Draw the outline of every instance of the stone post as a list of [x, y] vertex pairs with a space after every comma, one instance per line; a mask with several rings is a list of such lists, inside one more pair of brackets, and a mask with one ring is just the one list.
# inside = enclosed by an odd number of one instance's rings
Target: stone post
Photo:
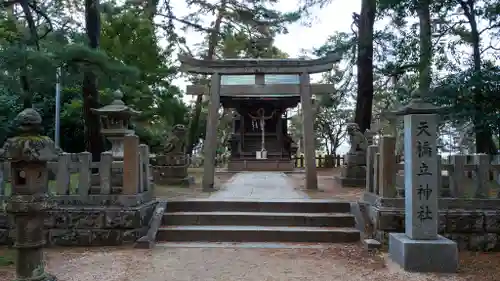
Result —
[[303, 134], [305, 158], [306, 178], [305, 182], [306, 188], [310, 190], [314, 190], [318, 188], [317, 183], [316, 165], [315, 154], [315, 141], [313, 113], [312, 99], [311, 94], [310, 77], [308, 73], [301, 73], [300, 76], [300, 92], [302, 109], [303, 121]]
[[206, 192], [213, 191], [214, 187], [215, 161], [217, 145], [217, 135], [218, 115], [218, 111], [220, 104], [220, 92], [219, 94], [221, 79], [219, 72], [212, 74], [210, 89], [210, 99], [207, 119], [206, 134], [204, 145], [204, 172], [202, 182], [202, 190]]
[[393, 198], [397, 196], [396, 187], [396, 175], [398, 171], [396, 169], [396, 159], [395, 152], [396, 142], [396, 138], [391, 136], [382, 136], [380, 142], [379, 146], [380, 154], [380, 169], [379, 186], [380, 196], [388, 198]]
[[240, 149], [240, 155], [243, 151], [244, 146], [245, 126], [246, 126], [245, 122], [246, 116], [240, 114], [240, 139], [239, 143]]
[[464, 170], [465, 170], [465, 166], [467, 159], [467, 155], [451, 155], [451, 163], [453, 168], [451, 174], [449, 178], [450, 186], [450, 190], [452, 197], [459, 198], [463, 197], [465, 193], [465, 186], [463, 183], [465, 179]]
[[277, 115], [276, 129], [277, 137], [281, 152], [280, 157], [283, 157], [284, 149], [284, 144], [283, 137], [284, 133], [282, 129], [283, 129], [283, 122], [282, 113], [280, 110]]
[[375, 159], [376, 155], [378, 151], [378, 146], [376, 145], [370, 145], [367, 150], [367, 154], [366, 173], [366, 188], [365, 192], [373, 193], [375, 191], [375, 187], [376, 185], [374, 181], [377, 177], [375, 177], [376, 170], [374, 169]]
[[141, 192], [147, 191], [151, 191], [151, 187], [155, 186], [151, 184], [151, 174], [149, 152], [149, 146], [144, 144], [142, 144], [138, 146], [140, 151], [141, 157], [141, 169], [140, 169], [142, 176], [142, 187]]
[[441, 173], [438, 169], [437, 140], [437, 109], [428, 104], [424, 103], [418, 99], [414, 99], [410, 105], [402, 110], [399, 114], [404, 115], [404, 153], [405, 157], [404, 166], [405, 190], [405, 233], [391, 233], [389, 237], [389, 253], [392, 259], [402, 266], [405, 270], [423, 272], [456, 272], [458, 268], [458, 250], [455, 242], [438, 235], [439, 211], [438, 206], [439, 178]]
[[0, 153], [1, 157], [9, 160], [11, 164], [12, 186], [12, 192], [7, 202], [5, 210], [12, 218], [15, 231], [15, 240], [14, 247], [17, 251], [16, 270], [16, 280], [21, 281], [35, 280], [40, 281], [56, 280], [55, 277], [45, 272], [43, 256], [43, 248], [45, 244], [44, 219], [47, 210], [53, 206], [52, 202], [48, 200], [48, 171], [47, 162], [57, 160], [59, 152], [51, 138], [40, 135], [42, 118], [34, 109], [30, 108], [22, 111], [16, 118], [16, 122], [19, 126], [19, 135], [7, 140]]
[[376, 152], [378, 153], [375, 153], [373, 168], [374, 170], [374, 177], [373, 181], [375, 186], [374, 187], [374, 193], [378, 195], [380, 194], [379, 178], [380, 176], [380, 153]]
[[139, 166], [140, 161], [139, 152], [139, 137], [135, 135], [128, 135], [124, 137], [123, 147], [124, 145], [123, 170], [123, 187], [122, 194], [127, 195], [134, 195], [139, 193], [139, 179], [140, 175]]

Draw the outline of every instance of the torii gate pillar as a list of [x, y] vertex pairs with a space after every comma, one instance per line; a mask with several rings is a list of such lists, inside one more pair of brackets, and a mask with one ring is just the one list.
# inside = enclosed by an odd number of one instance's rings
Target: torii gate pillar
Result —
[[311, 93], [310, 77], [309, 73], [300, 73], [300, 91], [302, 110], [303, 124], [303, 135], [305, 158], [306, 179], [305, 182], [306, 189], [310, 190], [314, 190], [318, 189], [318, 185], [316, 169], [315, 146], [314, 121]]
[[220, 89], [221, 77], [219, 73], [213, 73], [211, 78], [210, 91], [210, 96], [206, 129], [205, 140], [203, 148], [204, 152], [204, 170], [202, 182], [202, 190], [205, 192], [214, 191], [214, 182], [215, 166], [217, 143], [217, 130], [219, 118], [218, 115], [218, 111], [220, 104]]

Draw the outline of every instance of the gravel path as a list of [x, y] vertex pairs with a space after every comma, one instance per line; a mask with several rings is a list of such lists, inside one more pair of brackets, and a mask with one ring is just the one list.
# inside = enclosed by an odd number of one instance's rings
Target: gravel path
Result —
[[[130, 281], [134, 280], [157, 281], [269, 281], [277, 280], [288, 281], [300, 280], [329, 281], [344, 281], [460, 281], [472, 280], [476, 281], [499, 280], [489, 269], [489, 274], [482, 273], [476, 268], [467, 270], [458, 275], [444, 275], [405, 273], [397, 265], [387, 261], [385, 256], [378, 254], [371, 254], [364, 251], [357, 245], [336, 245], [321, 249], [254, 249], [232, 248], [166, 248], [159, 245], [153, 250], [143, 250], [124, 248], [107, 248], [86, 250], [54, 249], [48, 250], [48, 270], [57, 276], [59, 281]], [[0, 269], [0, 280], [13, 280], [12, 270]], [[497, 265], [490, 269], [498, 272]]]

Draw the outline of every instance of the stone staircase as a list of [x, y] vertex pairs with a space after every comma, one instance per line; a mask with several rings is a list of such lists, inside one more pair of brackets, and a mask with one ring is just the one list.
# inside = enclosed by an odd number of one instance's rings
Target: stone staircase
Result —
[[317, 242], [331, 243], [350, 242], [356, 242], [360, 240], [360, 232], [354, 228], [355, 224], [354, 216], [350, 214], [350, 202], [344, 202], [317, 200], [269, 201], [216, 201], [208, 199], [196, 199], [183, 201], [169, 201], [163, 214], [156, 236], [156, 242]]

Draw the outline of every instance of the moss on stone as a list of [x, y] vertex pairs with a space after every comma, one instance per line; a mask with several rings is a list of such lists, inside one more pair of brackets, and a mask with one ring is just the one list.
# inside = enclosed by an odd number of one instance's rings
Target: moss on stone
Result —
[[10, 250], [0, 251], [0, 266], [6, 266], [13, 265], [15, 260], [15, 252], [16, 251], [8, 249]]

